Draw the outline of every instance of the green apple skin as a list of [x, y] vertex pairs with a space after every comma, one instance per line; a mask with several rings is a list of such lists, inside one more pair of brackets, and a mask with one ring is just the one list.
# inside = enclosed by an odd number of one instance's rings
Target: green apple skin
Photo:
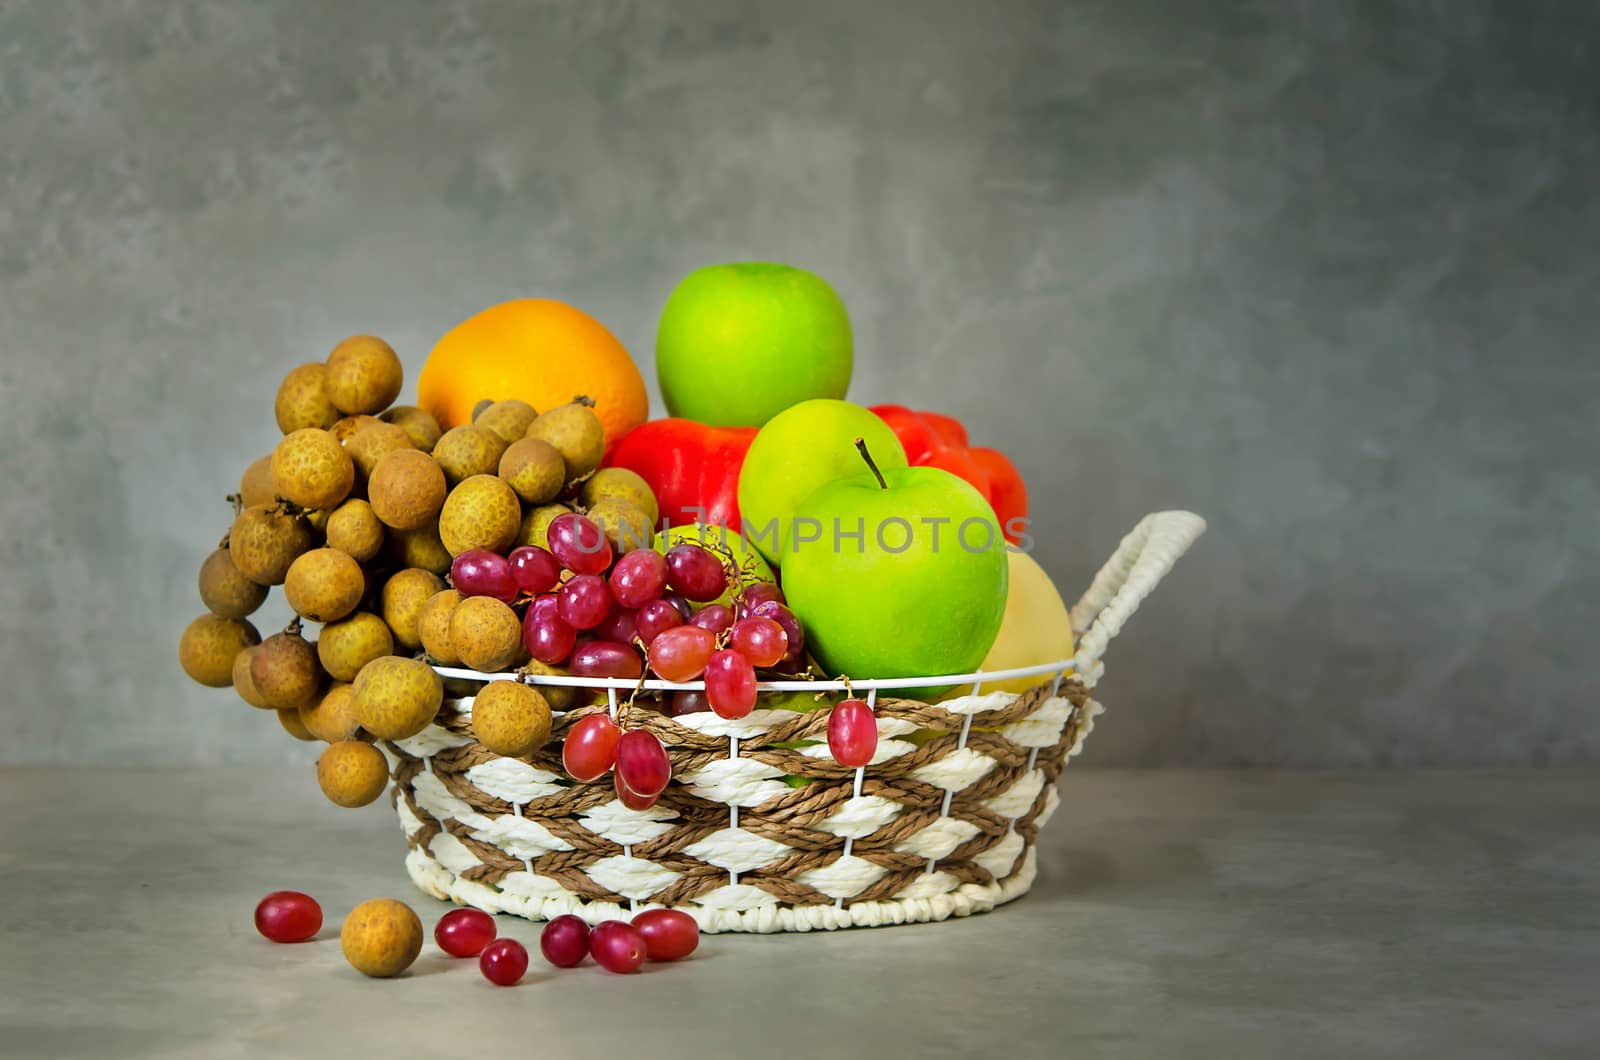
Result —
[[[814, 491], [795, 509], [796, 520], [814, 519], [823, 527], [821, 540], [801, 543], [784, 557], [783, 592], [807, 634], [808, 648], [829, 674], [868, 679], [967, 673], [982, 663], [999, 632], [1005, 611], [1009, 570], [1002, 533], [989, 504], [973, 486], [949, 472], [931, 467], [883, 469], [887, 490], [869, 473], [835, 480]], [[888, 694], [924, 700], [942, 694], [949, 687], [898, 690]], [[848, 531], [864, 526], [863, 542], [841, 537], [835, 548], [835, 520]], [[896, 520], [905, 520], [911, 526], [910, 544], [897, 553], [907, 534]], [[932, 528], [921, 520], [941, 518], [936, 548]], [[962, 544], [959, 531], [970, 520], [965, 538], [971, 549]]]
[[658, 379], [669, 415], [717, 426], [761, 426], [783, 410], [809, 398], [844, 398], [853, 370], [853, 340], [848, 313], [835, 291], [817, 275], [783, 264], [745, 263], [711, 266], [697, 270], [681, 281], [666, 303], [658, 327], [655, 356]]
[[880, 469], [904, 469], [908, 463], [903, 446], [888, 425], [870, 410], [843, 400], [815, 399], [799, 403], [777, 415], [756, 434], [746, 455], [738, 482], [738, 502], [745, 538], [776, 568], [788, 560], [788, 538], [796, 506], [816, 489], [833, 479], [866, 472], [856, 439], [863, 439]]

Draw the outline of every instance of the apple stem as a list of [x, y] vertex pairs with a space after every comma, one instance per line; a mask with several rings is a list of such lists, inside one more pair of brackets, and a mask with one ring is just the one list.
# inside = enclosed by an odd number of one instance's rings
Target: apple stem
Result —
[[889, 488], [885, 479], [872, 457], [863, 438], [859, 437], [855, 440], [855, 445], [866, 463], [879, 483], [881, 488], [885, 490]]

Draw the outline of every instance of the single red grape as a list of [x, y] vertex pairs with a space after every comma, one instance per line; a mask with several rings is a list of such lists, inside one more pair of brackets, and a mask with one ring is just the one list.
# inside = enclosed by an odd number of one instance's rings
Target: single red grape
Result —
[[634, 729], [623, 734], [618, 743], [615, 769], [618, 775], [635, 794], [648, 797], [658, 796], [667, 786], [671, 777], [670, 761], [659, 739], [650, 730]]
[[683, 620], [678, 611], [670, 601], [662, 599], [649, 602], [639, 609], [635, 616], [636, 631], [640, 639], [649, 646], [662, 631], [682, 625]]
[[794, 614], [786, 605], [771, 600], [758, 605], [751, 611], [752, 615], [770, 618], [782, 627], [786, 636], [787, 646], [786, 655], [773, 667], [783, 673], [792, 674], [803, 672], [807, 666], [803, 628]]
[[689, 600], [700, 602], [713, 600], [723, 594], [727, 587], [725, 570], [716, 556], [698, 545], [680, 544], [669, 550], [666, 556], [667, 582], [675, 590]]
[[713, 634], [696, 625], [680, 625], [660, 633], [649, 644], [649, 662], [652, 669], [664, 680], [674, 682], [688, 682], [704, 672], [707, 663], [715, 649], [715, 638]]
[[773, 618], [757, 615], [742, 619], [733, 626], [730, 634], [729, 646], [743, 653], [755, 667], [771, 667], [781, 661], [787, 652], [788, 646], [787, 636], [783, 628]]
[[670, 714], [674, 716], [710, 711], [710, 704], [703, 692], [695, 691], [679, 691], [672, 694], [670, 705]]
[[541, 951], [548, 962], [557, 967], [564, 968], [574, 967], [582, 962], [588, 953], [591, 932], [587, 924], [576, 915], [566, 914], [555, 918], [547, 923], [541, 935], [540, 944]]
[[513, 986], [521, 980], [526, 971], [529, 961], [528, 953], [521, 943], [511, 938], [502, 938], [489, 943], [482, 951], [479, 961], [480, 970], [486, 979], [498, 986]]
[[538, 546], [527, 545], [513, 549], [508, 558], [514, 579], [523, 592], [534, 595], [546, 592], [559, 583], [561, 571], [560, 563], [549, 551]]
[[254, 913], [255, 925], [259, 933], [271, 941], [282, 943], [302, 942], [314, 937], [322, 926], [323, 917], [320, 905], [310, 896], [300, 892], [286, 890], [269, 893], [258, 904]]
[[605, 640], [592, 640], [580, 644], [572, 651], [568, 666], [574, 676], [600, 678], [638, 679], [643, 674], [643, 662], [636, 650], [629, 645]]
[[697, 948], [700, 933], [697, 921], [689, 913], [673, 909], [653, 909], [636, 914], [631, 924], [645, 940], [648, 959], [659, 962], [674, 961], [687, 956]]
[[590, 953], [598, 963], [609, 971], [620, 974], [636, 972], [643, 963], [647, 952], [645, 940], [635, 928], [623, 921], [606, 921], [595, 927], [590, 936]]
[[584, 630], [593, 628], [602, 622], [615, 603], [607, 583], [602, 577], [592, 574], [576, 575], [564, 583], [558, 592], [558, 612], [561, 618], [576, 629]]
[[[522, 637], [523, 646], [533, 658], [552, 666], [562, 664], [572, 652], [576, 641], [576, 630], [558, 615], [556, 605], [556, 598], [552, 595], [537, 598], [529, 608], [524, 618]], [[541, 607], [548, 600], [549, 606]]]
[[574, 513], [563, 513], [550, 522], [547, 532], [548, 548], [566, 568], [578, 574], [598, 574], [606, 570], [612, 563], [612, 550], [609, 542], [596, 524], [585, 516]]
[[434, 936], [439, 948], [451, 956], [460, 957], [478, 956], [495, 938], [497, 931], [493, 917], [478, 909], [459, 908], [444, 914], [435, 925]]
[[739, 617], [744, 617], [753, 612], [756, 607], [765, 602], [783, 603], [786, 597], [778, 586], [769, 582], [757, 581], [744, 585], [739, 601]]
[[519, 596], [519, 587], [507, 558], [483, 549], [471, 549], [458, 554], [452, 562], [450, 574], [452, 586], [463, 596], [489, 596], [509, 603]]
[[753, 666], [743, 654], [733, 649], [725, 649], [713, 653], [706, 667], [705, 676], [707, 697], [713, 711], [721, 717], [735, 719], [747, 716], [753, 708], [757, 698], [756, 677]]
[[614, 606], [601, 623], [593, 629], [593, 633], [597, 639], [613, 641], [630, 645], [637, 635], [636, 611], [620, 606]]
[[612, 768], [616, 760], [616, 749], [622, 733], [607, 714], [599, 713], [584, 717], [572, 725], [565, 737], [562, 753], [563, 765], [570, 777], [581, 782], [588, 782], [596, 779]]
[[691, 619], [690, 623], [708, 631], [715, 635], [719, 635], [731, 628], [734, 623], [734, 612], [729, 607], [719, 604], [710, 604], [700, 609]]
[[667, 571], [665, 558], [652, 548], [640, 548], [627, 553], [617, 563], [610, 576], [610, 585], [617, 600], [625, 606], [636, 609], [659, 597], [665, 588]]
[[849, 767], [861, 767], [870, 763], [877, 749], [878, 733], [873, 712], [864, 701], [857, 699], [845, 699], [835, 706], [830, 714], [827, 731], [829, 748], [837, 763]]
[[653, 806], [660, 797], [659, 793], [652, 795], [645, 795], [635, 792], [628, 786], [621, 773], [614, 770], [612, 775], [614, 790], [618, 800], [627, 808], [634, 810], [646, 810]]

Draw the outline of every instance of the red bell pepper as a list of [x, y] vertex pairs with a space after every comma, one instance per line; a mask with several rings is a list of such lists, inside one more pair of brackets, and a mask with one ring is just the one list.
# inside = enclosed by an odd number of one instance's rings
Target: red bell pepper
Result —
[[932, 466], [944, 469], [971, 483], [990, 502], [1006, 538], [1013, 543], [1019, 543], [1025, 533], [1028, 510], [1027, 491], [1020, 473], [1005, 455], [991, 448], [970, 447], [965, 427], [954, 418], [938, 413], [914, 411], [899, 405], [878, 405], [870, 409], [887, 423], [901, 442], [911, 466]]
[[757, 427], [713, 427], [678, 417], [648, 421], [623, 436], [605, 461], [608, 466], [628, 468], [641, 476], [656, 495], [662, 516], [673, 526], [702, 522], [738, 531], [741, 526], [737, 500], [738, 476]]

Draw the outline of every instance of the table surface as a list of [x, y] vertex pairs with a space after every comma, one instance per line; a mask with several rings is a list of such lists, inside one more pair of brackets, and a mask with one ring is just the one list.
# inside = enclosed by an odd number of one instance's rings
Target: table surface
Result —
[[[991, 914], [937, 924], [807, 935], [706, 937], [693, 959], [624, 979], [592, 966], [557, 972], [536, 955], [537, 925], [503, 916], [500, 930], [529, 944], [535, 963], [519, 988], [498, 989], [427, 942], [418, 964], [401, 980], [364, 980], [342, 961], [336, 934], [344, 912], [368, 896], [402, 897], [430, 925], [448, 906], [417, 893], [404, 874], [402, 836], [385, 801], [356, 812], [328, 807], [307, 770], [0, 769], [0, 1053], [22, 1057], [449, 1056], [623, 1057], [1262, 1056], [1593, 1056], [1600, 1039], [1600, 916], [1599, 772], [1294, 774], [1097, 771], [1074, 767], [1062, 778], [1063, 807], [1041, 837], [1040, 876], [1031, 895]], [[276, 946], [255, 935], [250, 912], [264, 892], [296, 888], [320, 897], [328, 922], [311, 944]]]

